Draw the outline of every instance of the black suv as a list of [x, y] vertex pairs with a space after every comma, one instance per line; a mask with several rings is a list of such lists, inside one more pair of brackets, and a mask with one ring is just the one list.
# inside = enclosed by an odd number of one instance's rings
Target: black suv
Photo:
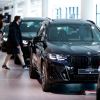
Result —
[[48, 91], [53, 84], [57, 83], [61, 83], [61, 82], [65, 83], [77, 82], [97, 82], [98, 72], [98, 68], [100, 64], [100, 32], [98, 28], [97, 28], [95, 24], [89, 21], [79, 20], [51, 20], [49, 21], [44, 21], [36, 37], [34, 38], [33, 43], [30, 44], [30, 50], [31, 54], [30, 59], [30, 64], [31, 62], [29, 69], [30, 78], [37, 78], [34, 76], [38, 75], [35, 73], [38, 72], [40, 76], [42, 84], [42, 87], [44, 91]]

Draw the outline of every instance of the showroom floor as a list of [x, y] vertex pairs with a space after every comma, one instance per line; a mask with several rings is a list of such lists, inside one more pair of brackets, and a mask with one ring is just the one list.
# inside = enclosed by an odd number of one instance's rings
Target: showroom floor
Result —
[[[11, 69], [12, 70], [8, 71], [4, 69], [0, 68], [0, 100], [96, 100], [95, 94], [89, 95], [78, 95], [77, 93], [77, 95], [73, 93], [73, 94], [72, 96], [72, 92], [70, 92], [68, 93], [68, 88], [69, 86], [65, 85], [63, 86], [56, 86], [55, 85], [54, 90], [53, 92], [49, 92], [47, 93], [42, 91], [41, 86], [37, 80], [31, 80], [29, 77], [28, 70], [22, 69], [21, 66], [16, 65], [11, 61], [10, 60], [9, 66]], [[70, 85], [70, 89], [69, 90], [70, 91], [72, 91], [72, 87], [74, 89], [73, 91], [75, 92], [81, 89], [79, 88], [78, 90], [78, 85]], [[1, 67], [4, 60], [5, 54], [0, 52], [0, 65]]]

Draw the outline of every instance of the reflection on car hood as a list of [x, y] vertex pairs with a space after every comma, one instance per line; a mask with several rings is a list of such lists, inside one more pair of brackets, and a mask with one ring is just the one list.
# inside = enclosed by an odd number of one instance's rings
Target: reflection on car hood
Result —
[[28, 39], [32, 39], [36, 36], [36, 32], [23, 32], [22, 34], [22, 38], [26, 40]]
[[49, 53], [64, 54], [96, 54], [100, 53], [100, 43], [95, 42], [89, 43], [84, 43], [86, 42], [82, 43], [76, 42], [72, 43], [68, 43], [54, 42], [48, 42], [48, 49], [47, 49]]

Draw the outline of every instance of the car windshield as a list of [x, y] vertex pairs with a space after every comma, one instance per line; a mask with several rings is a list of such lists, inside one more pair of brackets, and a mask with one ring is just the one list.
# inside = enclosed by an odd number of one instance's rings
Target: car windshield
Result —
[[70, 42], [76, 42], [74, 41], [79, 42], [99, 42], [100, 40], [100, 31], [93, 25], [87, 24], [87, 23], [85, 24], [80, 23], [82, 24], [80, 24], [72, 23], [70, 24], [54, 24], [50, 25], [50, 27], [48, 29], [48, 36], [47, 34], [48, 41], [63, 42], [68, 42], [72, 41]]
[[22, 20], [20, 28], [21, 28], [21, 32], [37, 32], [40, 26], [40, 22], [42, 22], [42, 20]]

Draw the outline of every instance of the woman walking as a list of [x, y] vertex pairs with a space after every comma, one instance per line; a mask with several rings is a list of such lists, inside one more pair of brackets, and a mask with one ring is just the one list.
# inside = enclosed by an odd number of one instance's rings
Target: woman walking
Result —
[[10, 68], [7, 67], [7, 64], [10, 59], [12, 55], [12, 54], [17, 55], [18, 55], [19, 58], [24, 69], [25, 66], [26, 68], [25, 62], [23, 56], [22, 49], [21, 51], [22, 42], [22, 38], [20, 28], [20, 23], [21, 19], [20, 16], [15, 16], [14, 20], [9, 26], [9, 31], [8, 36], [7, 47], [8, 45], [7, 50], [7, 56], [6, 56], [3, 66], [1, 67], [9, 70]]

